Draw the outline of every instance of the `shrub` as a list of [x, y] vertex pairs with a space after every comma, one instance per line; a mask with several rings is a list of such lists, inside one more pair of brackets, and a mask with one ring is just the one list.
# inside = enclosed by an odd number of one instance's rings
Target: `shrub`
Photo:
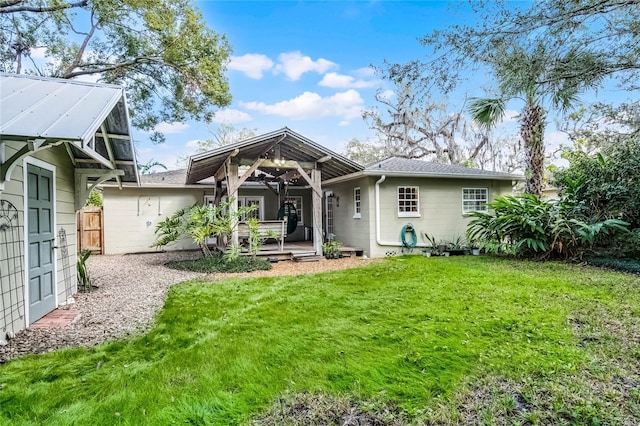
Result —
[[90, 250], [85, 249], [77, 254], [77, 273], [78, 287], [80, 291], [89, 291], [91, 288], [91, 280], [86, 266], [86, 262], [89, 257], [92, 253]]
[[628, 233], [619, 233], [614, 236], [611, 241], [608, 252], [614, 257], [640, 260], [640, 228], [636, 228]]
[[229, 273], [250, 272], [258, 270], [267, 270], [271, 269], [271, 264], [266, 260], [260, 258], [256, 258], [248, 256], [241, 256], [233, 258], [228, 258], [220, 253], [215, 253], [210, 256], [206, 256], [200, 259], [169, 262], [166, 266], [176, 269], [207, 273], [211, 273], [220, 272]]
[[617, 219], [598, 220], [597, 218], [584, 216], [582, 205], [576, 205], [565, 199], [557, 202], [544, 201], [531, 194], [499, 197], [488, 205], [494, 213], [475, 212], [470, 215], [474, 218], [469, 223], [467, 234], [469, 241], [480, 241], [480, 246], [493, 253], [505, 253], [528, 257], [538, 257], [563, 256], [569, 258], [580, 258], [597, 244], [603, 235], [608, 236], [612, 230], [626, 230], [627, 223]]

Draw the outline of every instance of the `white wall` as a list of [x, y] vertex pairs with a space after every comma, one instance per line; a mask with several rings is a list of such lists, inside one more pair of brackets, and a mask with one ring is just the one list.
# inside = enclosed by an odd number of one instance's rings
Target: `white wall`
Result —
[[[117, 254], [143, 252], [162, 250], [158, 248], [152, 248], [151, 244], [156, 240], [155, 229], [158, 223], [182, 208], [190, 206], [197, 202], [203, 203], [205, 195], [212, 195], [214, 189], [167, 188], [123, 188], [105, 187], [103, 195], [104, 221], [104, 246], [105, 254]], [[197, 245], [190, 239], [185, 238], [166, 246], [163, 250], [174, 250], [197, 249]]]

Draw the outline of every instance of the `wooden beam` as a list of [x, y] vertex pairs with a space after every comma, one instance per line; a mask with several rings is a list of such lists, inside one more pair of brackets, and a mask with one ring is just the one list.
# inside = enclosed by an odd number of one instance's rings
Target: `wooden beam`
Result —
[[[309, 184], [315, 193], [321, 197], [322, 197], [322, 194], [321, 185], [317, 184], [299, 165], [297, 169], [301, 175]], [[312, 176], [317, 175], [321, 176], [321, 174], [320, 170], [314, 169], [310, 172], [312, 172]]]
[[239, 149], [237, 149], [237, 148], [232, 151], [222, 163], [219, 169], [215, 171], [213, 175], [216, 180], [222, 180], [221, 178], [224, 172], [226, 174], [225, 168], [232, 158], [237, 156], [239, 153]]
[[239, 189], [240, 185], [246, 181], [265, 160], [266, 159], [259, 158], [254, 162], [248, 170], [243, 173], [243, 175], [238, 178], [234, 186], [229, 186], [229, 193], [231, 194], [235, 193]]
[[312, 194], [312, 212], [313, 234], [314, 248], [317, 256], [322, 256], [322, 203], [321, 180], [321, 171], [314, 168], [311, 172], [310, 184], [313, 188], [317, 187], [320, 191], [316, 193], [315, 188]]
[[278, 198], [279, 198], [279, 192], [274, 189], [269, 182], [265, 181], [262, 181], [263, 184]]
[[280, 178], [286, 181], [290, 181], [296, 178], [301, 176], [298, 170], [297, 169], [295, 170], [291, 170], [285, 173], [284, 175], [280, 176]]
[[238, 165], [233, 163], [229, 163], [226, 168], [227, 172], [226, 177], [228, 189], [235, 188], [235, 192], [228, 191], [228, 195], [230, 203], [229, 208], [229, 213], [231, 220], [231, 227], [232, 231], [231, 238], [231, 244], [237, 246], [239, 242], [236, 213], [238, 212], [238, 195], [237, 190], [240, 185], [236, 185], [238, 178]]
[[[292, 160], [274, 160], [266, 159], [262, 164], [263, 167], [275, 168], [288, 169], [295, 169], [299, 166], [305, 169], [310, 170], [315, 168], [315, 163], [311, 162], [298, 161]], [[246, 158], [240, 158], [237, 163], [241, 166], [250, 166], [255, 160], [255, 158], [250, 159]]]
[[[111, 142], [105, 127], [104, 122], [100, 128], [102, 132], [103, 138], [110, 162], [114, 165], [115, 169], [116, 163], [115, 158], [111, 144]], [[116, 176], [116, 180], [120, 189], [122, 189], [122, 182], [120, 176]]]

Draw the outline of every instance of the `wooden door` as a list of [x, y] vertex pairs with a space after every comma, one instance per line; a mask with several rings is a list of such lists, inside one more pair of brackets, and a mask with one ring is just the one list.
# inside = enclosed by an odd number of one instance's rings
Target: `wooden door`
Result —
[[78, 245], [79, 251], [86, 250], [90, 250], [95, 254], [103, 254], [103, 232], [104, 224], [103, 211], [102, 207], [83, 207], [78, 213]]

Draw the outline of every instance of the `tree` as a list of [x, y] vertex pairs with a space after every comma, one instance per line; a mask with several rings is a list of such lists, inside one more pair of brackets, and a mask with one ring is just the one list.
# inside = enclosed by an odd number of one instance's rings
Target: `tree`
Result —
[[[365, 164], [393, 156], [416, 159], [427, 159], [437, 162], [496, 170], [513, 171], [520, 168], [520, 158], [518, 144], [503, 138], [498, 142], [489, 131], [480, 130], [464, 115], [464, 108], [457, 110], [442, 102], [436, 102], [429, 95], [422, 92], [409, 81], [399, 81], [395, 83], [396, 93], [392, 98], [380, 91], [375, 96], [381, 107], [374, 107], [363, 112], [363, 117], [372, 129], [376, 131], [378, 142], [369, 142], [352, 141], [347, 145], [347, 156], [357, 161], [365, 159], [370, 161], [360, 161]], [[500, 159], [496, 159], [498, 147], [502, 148]]]
[[190, 154], [181, 155], [176, 159], [176, 164], [183, 166], [187, 165], [191, 155], [198, 153], [206, 152], [215, 148], [228, 145], [237, 142], [245, 140], [250, 138], [256, 136], [257, 129], [253, 128], [246, 128], [246, 127], [239, 129], [231, 124], [225, 123], [219, 124], [211, 133], [213, 137], [205, 140], [197, 140], [194, 152]]
[[147, 163], [143, 164], [139, 164], [137, 165], [139, 173], [142, 175], [149, 174], [153, 171], [150, 170], [155, 167], [159, 167], [165, 170], [169, 170], [168, 169], [163, 163], [150, 159]]
[[[200, 13], [190, 0], [1, 0], [0, 5], [0, 69], [6, 72], [33, 73], [67, 79], [90, 76], [98, 81], [123, 85], [126, 89], [133, 126], [150, 132], [161, 122], [177, 122], [189, 119], [209, 121], [213, 115], [212, 107], [229, 105], [231, 98], [225, 73], [225, 64], [229, 57], [231, 49], [225, 37], [207, 28]], [[49, 61], [47, 65], [40, 65], [33, 55], [38, 49], [44, 50]], [[152, 141], [159, 142], [164, 140], [160, 133], [154, 132]]]
[[491, 63], [499, 85], [499, 98], [475, 99], [470, 105], [469, 110], [475, 120], [487, 129], [493, 127], [504, 115], [507, 101], [515, 98], [524, 100], [524, 104], [520, 118], [520, 136], [524, 144], [526, 169], [525, 174], [526, 182], [524, 191], [541, 197], [544, 181], [544, 164], [545, 156], [544, 133], [546, 125], [547, 108], [545, 104], [565, 110], [571, 106], [582, 88], [592, 86], [595, 82], [586, 78], [581, 80], [546, 78], [549, 73], [554, 74], [559, 67], [579, 67], [585, 63], [595, 61], [589, 53], [572, 51], [563, 57], [555, 56], [557, 52], [549, 52], [546, 46], [541, 44], [530, 50], [518, 44], [497, 47]]
[[368, 165], [392, 156], [392, 154], [387, 151], [385, 145], [370, 140], [362, 141], [357, 138], [353, 138], [346, 144], [344, 154], [348, 158], [363, 165]]

